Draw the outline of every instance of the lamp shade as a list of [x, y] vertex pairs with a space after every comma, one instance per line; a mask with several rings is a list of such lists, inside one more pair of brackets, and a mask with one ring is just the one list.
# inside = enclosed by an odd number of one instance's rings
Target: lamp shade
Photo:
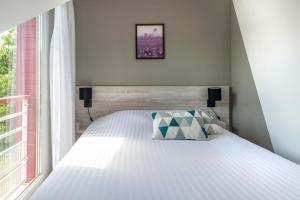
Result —
[[219, 101], [223, 99], [222, 98], [221, 88], [217, 87], [211, 87], [213, 88], [208, 88], [208, 94], [207, 107], [215, 107], [215, 101]]
[[222, 95], [221, 88], [217, 87], [211, 87], [213, 88], [208, 88], [208, 99], [214, 101], [218, 101], [222, 100]]
[[92, 88], [90, 87], [86, 87], [88, 88], [79, 88], [79, 96], [80, 100], [91, 100], [92, 98]]

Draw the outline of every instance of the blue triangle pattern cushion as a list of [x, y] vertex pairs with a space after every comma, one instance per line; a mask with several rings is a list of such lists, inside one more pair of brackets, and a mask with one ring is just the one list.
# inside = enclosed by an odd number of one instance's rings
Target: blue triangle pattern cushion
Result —
[[157, 114], [157, 112], [153, 112], [152, 115], [152, 119], [156, 119], [155, 118]]
[[173, 118], [172, 119], [169, 126], [172, 126], [179, 127], [179, 125], [176, 120], [177, 119]]
[[195, 120], [195, 118], [193, 117], [186, 117], [186, 120], [189, 125], [190, 125], [194, 122], [192, 121]]
[[166, 135], [168, 130], [168, 126], [164, 127], [159, 127], [159, 129], [160, 131], [164, 138]]
[[178, 133], [177, 131], [176, 139], [179, 140], [184, 140], [185, 138], [185, 137], [183, 133], [182, 129], [179, 128]]
[[161, 121], [160, 119], [159, 127], [168, 127], [169, 126], [165, 120], [163, 118]]
[[205, 128], [203, 119], [201, 115], [197, 110], [192, 110], [190, 111], [181, 111], [153, 112], [151, 116], [153, 120], [153, 139], [170, 140], [170, 139], [183, 140], [207, 140], [208, 136]]
[[193, 116], [195, 115], [195, 110], [191, 111], [187, 111], [190, 113], [191, 113], [192, 117]]

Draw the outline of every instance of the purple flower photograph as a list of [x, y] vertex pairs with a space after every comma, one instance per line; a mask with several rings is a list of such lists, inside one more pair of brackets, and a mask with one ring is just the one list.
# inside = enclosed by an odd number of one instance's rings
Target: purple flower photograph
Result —
[[136, 59], [164, 59], [165, 57], [164, 40], [164, 25], [162, 24], [137, 24], [136, 27]]

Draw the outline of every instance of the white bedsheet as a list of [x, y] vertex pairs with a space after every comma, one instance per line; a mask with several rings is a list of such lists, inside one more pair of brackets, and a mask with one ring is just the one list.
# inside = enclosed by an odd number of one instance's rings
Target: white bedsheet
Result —
[[35, 200], [74, 200], [78, 199], [89, 200], [112, 200], [116, 199], [129, 200], [154, 200], [158, 199], [171, 200], [236, 200], [300, 200], [300, 166], [276, 155], [245, 140], [229, 132], [216, 136], [208, 141], [166, 141], [152, 140], [152, 120], [148, 111], [123, 111], [114, 113], [96, 121], [91, 125], [32, 197]]

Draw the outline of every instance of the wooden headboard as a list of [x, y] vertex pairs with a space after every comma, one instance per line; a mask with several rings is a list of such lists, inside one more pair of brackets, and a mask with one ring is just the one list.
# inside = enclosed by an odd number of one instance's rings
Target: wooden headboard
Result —
[[[92, 86], [93, 94], [92, 108], [90, 108], [90, 112], [93, 118], [97, 118], [121, 110], [173, 110], [201, 109], [206, 112], [208, 108], [206, 107], [208, 95], [207, 88], [210, 86]], [[222, 101], [217, 101], [214, 110], [229, 127], [230, 123], [230, 86], [220, 86], [222, 89]], [[77, 127], [85, 128], [91, 123], [88, 116], [87, 108], [84, 108], [83, 101], [79, 101], [79, 88], [85, 86], [77, 86], [76, 91], [76, 121]]]

